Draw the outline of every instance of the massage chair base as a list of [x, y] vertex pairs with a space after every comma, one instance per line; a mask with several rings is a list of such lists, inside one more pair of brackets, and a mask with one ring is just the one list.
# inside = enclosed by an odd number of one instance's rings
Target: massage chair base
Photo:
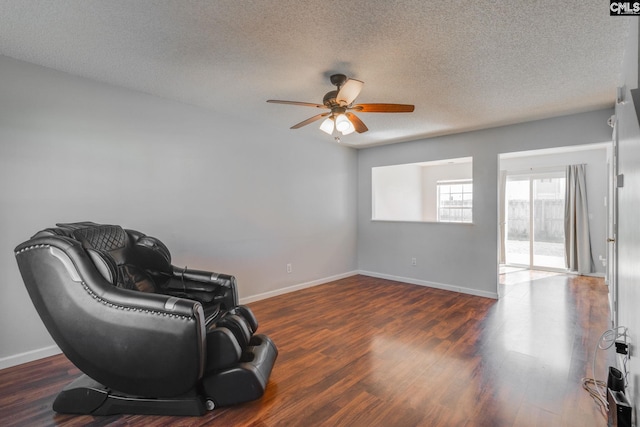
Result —
[[111, 390], [87, 376], [82, 375], [63, 389], [56, 398], [53, 404], [54, 411], [65, 414], [100, 415], [134, 414], [149, 415], [198, 416], [205, 414], [207, 408], [204, 398], [193, 391], [181, 396], [169, 398], [145, 398], [123, 394]]
[[53, 404], [54, 411], [67, 414], [100, 415], [135, 414], [148, 415], [199, 416], [216, 407], [232, 405], [258, 399], [263, 395], [272, 369], [278, 353], [276, 346], [270, 338], [262, 334], [252, 336], [250, 344], [243, 355], [243, 360], [237, 365], [219, 372], [208, 374], [202, 380], [203, 394], [193, 390], [183, 395], [169, 398], [148, 398], [128, 395], [111, 390], [84, 374], [65, 387], [56, 398]]

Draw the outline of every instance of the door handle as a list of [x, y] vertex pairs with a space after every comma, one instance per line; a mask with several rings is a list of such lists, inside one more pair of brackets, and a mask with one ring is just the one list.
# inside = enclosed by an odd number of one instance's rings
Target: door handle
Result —
[[612, 243], [617, 241], [613, 238], [607, 238], [607, 242]]

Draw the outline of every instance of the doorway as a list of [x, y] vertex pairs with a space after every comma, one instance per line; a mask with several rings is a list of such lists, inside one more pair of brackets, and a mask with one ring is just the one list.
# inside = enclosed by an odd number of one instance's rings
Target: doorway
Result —
[[527, 271], [538, 271], [543, 270], [558, 273], [567, 272], [564, 257], [564, 203], [567, 165], [584, 164], [587, 170], [588, 216], [592, 261], [592, 275], [604, 277], [615, 262], [608, 249], [607, 238], [613, 235], [608, 233], [606, 222], [612, 218], [610, 210], [614, 205], [606, 202], [611, 201], [612, 155], [612, 142], [504, 153], [499, 154], [498, 199], [498, 275], [509, 274], [523, 274]]
[[511, 173], [506, 175], [504, 212], [505, 228], [504, 242], [505, 252], [505, 265], [533, 269], [561, 271], [566, 271], [565, 256], [564, 219], [565, 193], [566, 179], [564, 170], [559, 169], [541, 172]]

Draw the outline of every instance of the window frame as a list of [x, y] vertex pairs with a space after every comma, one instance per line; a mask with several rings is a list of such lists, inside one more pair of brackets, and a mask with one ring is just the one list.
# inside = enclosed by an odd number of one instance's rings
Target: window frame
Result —
[[[455, 179], [453, 180], [440, 180], [436, 182], [436, 202], [437, 222], [442, 223], [473, 223], [473, 179]], [[453, 195], [460, 195], [460, 205], [453, 204], [448, 206], [444, 206], [440, 203], [443, 201], [442, 187], [448, 187], [448, 193], [450, 197]], [[443, 210], [448, 210], [450, 215], [452, 211], [459, 211], [461, 215], [453, 215], [453, 220], [451, 214], [448, 219], [442, 219]], [[461, 186], [460, 191], [456, 192], [451, 191], [452, 187], [456, 187]], [[465, 190], [467, 186], [470, 186], [469, 192]], [[470, 201], [468, 205], [465, 204], [466, 201]], [[469, 212], [469, 215], [465, 215], [465, 212]], [[450, 198], [451, 201], [457, 201]], [[465, 195], [469, 196], [467, 199]], [[454, 218], [461, 218], [459, 220]]]

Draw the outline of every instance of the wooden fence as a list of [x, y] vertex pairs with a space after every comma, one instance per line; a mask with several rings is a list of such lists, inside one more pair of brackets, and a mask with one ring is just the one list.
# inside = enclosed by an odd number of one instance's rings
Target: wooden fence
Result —
[[[564, 241], [564, 200], [534, 200], [534, 240], [541, 242], [548, 242], [559, 243]], [[530, 207], [528, 200], [510, 200], [508, 204], [507, 223], [507, 238], [510, 240], [528, 240], [530, 231], [529, 211]]]

